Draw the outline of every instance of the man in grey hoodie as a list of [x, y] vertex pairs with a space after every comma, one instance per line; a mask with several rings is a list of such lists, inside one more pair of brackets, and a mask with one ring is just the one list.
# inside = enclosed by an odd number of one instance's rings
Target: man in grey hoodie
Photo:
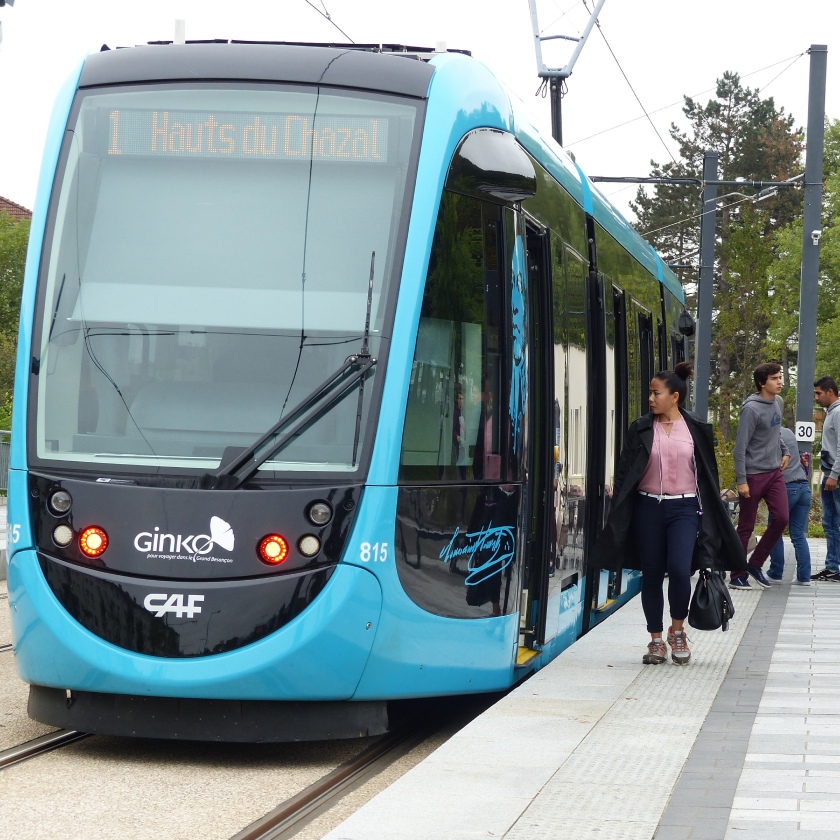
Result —
[[[764, 499], [772, 518], [749, 560], [749, 573], [761, 588], [768, 588], [770, 584], [762, 570], [762, 566], [787, 526], [789, 519], [789, 506], [782, 472], [790, 461], [790, 452], [781, 438], [782, 412], [783, 405], [780, 395], [782, 388], [781, 367], [775, 363], [765, 363], [756, 368], [753, 375], [758, 392], [748, 397], [741, 410], [735, 447], [733, 451], [738, 492], [740, 497], [738, 531], [745, 552], [754, 529], [759, 502]], [[732, 573], [729, 586], [734, 589], [751, 589], [746, 572]]]
[[822, 522], [827, 542], [826, 567], [811, 577], [813, 581], [840, 581], [840, 490], [836, 487], [840, 473], [840, 402], [838, 398], [837, 383], [831, 376], [825, 376], [814, 382], [814, 393], [816, 401], [827, 411], [822, 430], [820, 465], [823, 474], [821, 495], [822, 507]]

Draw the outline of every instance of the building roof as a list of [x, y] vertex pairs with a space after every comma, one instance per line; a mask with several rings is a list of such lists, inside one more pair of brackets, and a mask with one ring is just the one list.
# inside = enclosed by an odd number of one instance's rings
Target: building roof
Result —
[[5, 212], [10, 216], [18, 220], [31, 220], [32, 216], [32, 211], [10, 200], [0, 196], [0, 213]]

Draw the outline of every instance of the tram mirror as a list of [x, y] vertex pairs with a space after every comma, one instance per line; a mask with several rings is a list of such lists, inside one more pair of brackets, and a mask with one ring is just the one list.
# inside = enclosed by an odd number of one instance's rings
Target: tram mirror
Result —
[[485, 199], [491, 198], [508, 203], [518, 202], [536, 195], [537, 183], [535, 169], [527, 153], [521, 148], [512, 134], [494, 129], [476, 129], [465, 136], [454, 153], [445, 184], [447, 189]]
[[678, 328], [681, 334], [689, 337], [694, 335], [696, 330], [696, 325], [695, 320], [689, 312], [685, 308], [678, 318]]

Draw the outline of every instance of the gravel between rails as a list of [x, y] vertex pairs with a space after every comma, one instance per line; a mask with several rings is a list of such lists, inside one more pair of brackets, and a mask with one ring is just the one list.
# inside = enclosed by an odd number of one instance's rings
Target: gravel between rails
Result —
[[21, 840], [40, 840], [53, 837], [65, 840], [92, 840], [129, 837], [136, 840], [226, 840], [363, 749], [375, 739], [297, 744], [228, 744], [150, 740], [94, 736], [2, 771], [4, 835]]

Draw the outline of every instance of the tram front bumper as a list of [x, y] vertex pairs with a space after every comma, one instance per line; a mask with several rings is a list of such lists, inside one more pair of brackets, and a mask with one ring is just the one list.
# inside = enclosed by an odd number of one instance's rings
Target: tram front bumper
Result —
[[252, 644], [220, 654], [174, 659], [139, 654], [113, 645], [81, 626], [62, 606], [46, 582], [35, 550], [20, 550], [9, 561], [8, 578], [14, 652], [18, 675], [30, 684], [63, 689], [141, 696], [254, 700], [343, 700], [351, 698], [362, 676], [379, 623], [382, 602], [381, 589], [376, 577], [362, 568], [339, 564], [323, 591], [301, 614], [272, 634]]

